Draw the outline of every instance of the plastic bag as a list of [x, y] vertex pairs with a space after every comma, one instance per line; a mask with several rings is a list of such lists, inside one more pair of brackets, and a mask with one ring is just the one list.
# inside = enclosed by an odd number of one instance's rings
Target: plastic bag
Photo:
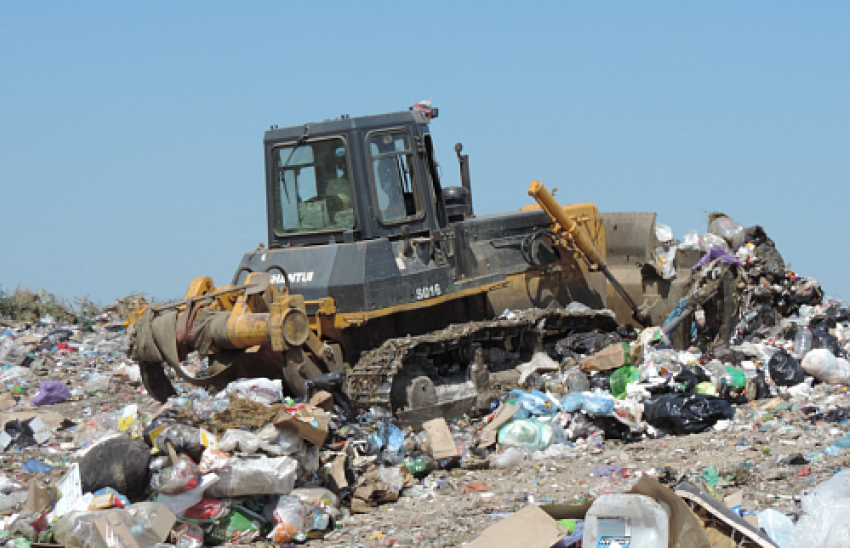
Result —
[[583, 409], [586, 413], [594, 415], [609, 415], [614, 411], [615, 400], [599, 390], [595, 390], [591, 393], [583, 393]]
[[125, 509], [116, 509], [80, 512], [72, 512], [58, 520], [54, 528], [53, 536], [58, 543], [70, 548], [108, 548], [96, 530], [94, 525], [95, 521], [111, 516], [119, 516], [127, 526], [138, 546], [152, 546], [160, 542], [160, 538], [154, 531], [153, 526], [164, 506], [155, 502], [141, 502], [132, 505]]
[[788, 516], [772, 509], [767, 509], [758, 513], [757, 517], [759, 528], [763, 530], [779, 548], [788, 548], [793, 540], [794, 532], [794, 524]]
[[257, 378], [253, 379], [241, 379], [230, 383], [226, 389], [226, 394], [234, 394], [240, 397], [265, 405], [269, 405], [273, 403], [280, 402], [282, 398], [282, 380], [278, 379], [272, 380], [265, 378]]
[[803, 382], [805, 379], [805, 373], [797, 360], [783, 350], [774, 354], [770, 359], [768, 363], [768, 368], [774, 383], [780, 386], [793, 386]]
[[564, 411], [571, 413], [581, 410], [583, 405], [583, 394], [580, 392], [570, 392], [560, 400], [559, 404]]
[[273, 543], [278, 544], [287, 543], [293, 540], [296, 535], [302, 531], [308, 510], [298, 496], [283, 495], [278, 500], [274, 512], [274, 517], [277, 524], [268, 537]]
[[196, 505], [203, 499], [205, 492], [219, 481], [219, 476], [215, 474], [211, 473], [201, 477], [199, 483], [195, 488], [172, 495], [161, 493], [156, 497], [156, 502], [164, 505], [178, 517], [182, 517], [186, 510]]
[[622, 400], [627, 396], [627, 384], [638, 382], [639, 376], [637, 368], [633, 366], [624, 366], [619, 368], [612, 374], [610, 382], [610, 391], [616, 398]]
[[232, 458], [229, 464], [218, 472], [220, 479], [218, 483], [211, 487], [207, 495], [218, 498], [270, 494], [288, 494], [293, 488], [299, 469], [299, 462], [292, 457], [285, 457], [269, 458], [265, 457], [240, 459]]
[[490, 462], [490, 468], [501, 469], [507, 469], [516, 467], [522, 465], [527, 455], [527, 453], [521, 448], [512, 446], [507, 448], [505, 451], [492, 458]]
[[708, 232], [721, 237], [728, 243], [732, 250], [735, 250], [745, 242], [745, 230], [744, 226], [725, 216], [721, 216], [714, 219], [709, 225]]
[[850, 509], [850, 470], [843, 470], [817, 486], [812, 493], [803, 497], [802, 502], [802, 508], [805, 513], [798, 521], [794, 531], [794, 536], [789, 548], [832, 548], [838, 546], [850, 546], [850, 522], [846, 519]]
[[715, 397], [697, 394], [668, 394], [655, 399], [647, 400], [644, 404], [644, 420], [654, 427], [666, 430], [671, 430], [679, 434], [686, 434], [702, 432], [710, 428], [720, 419], [733, 419], [735, 411], [728, 401]]
[[537, 390], [527, 393], [520, 390], [512, 390], [509, 395], [516, 398], [516, 404], [520, 406], [531, 414], [544, 416], [555, 414], [558, 410], [556, 403], [551, 400], [548, 396]]
[[669, 226], [662, 223], [655, 222], [655, 234], [658, 241], [664, 243], [669, 241], [673, 239], [673, 234], [672, 230]]
[[259, 437], [255, 434], [247, 431], [231, 429], [226, 431], [222, 437], [218, 441], [217, 448], [226, 452], [233, 452], [238, 450], [244, 453], [254, 453], [258, 451], [260, 443]]
[[151, 486], [161, 493], [169, 494], [173, 495], [193, 489], [198, 486], [201, 474], [199, 467], [188, 457], [184, 455], [178, 458], [177, 463], [170, 467], [166, 468], [154, 475], [151, 481]]
[[807, 353], [802, 362], [802, 367], [805, 372], [813, 376], [823, 382], [834, 384], [850, 384], [850, 364], [844, 359], [835, 357], [832, 353], [825, 349], [815, 349]]
[[224, 468], [229, 463], [231, 456], [227, 453], [218, 449], [206, 448], [199, 463], [199, 468], [202, 473], [207, 473]]
[[498, 436], [498, 442], [500, 445], [521, 447], [531, 451], [543, 450], [551, 444], [554, 433], [553, 428], [551, 423], [542, 423], [532, 419], [514, 419], [504, 425], [499, 429]]

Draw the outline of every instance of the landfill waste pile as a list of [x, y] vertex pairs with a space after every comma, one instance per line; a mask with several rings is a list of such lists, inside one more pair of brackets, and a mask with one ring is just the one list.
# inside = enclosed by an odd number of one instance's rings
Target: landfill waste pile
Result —
[[[177, 382], [178, 394], [161, 405], [143, 389], [138, 365], [130, 359], [124, 319], [63, 325], [48, 315], [36, 321], [1, 320], [0, 343], [0, 541], [7, 546], [289, 546], [553, 546], [707, 547], [733, 546], [850, 547], [850, 459], [850, 307], [826, 297], [818, 282], [790, 271], [762, 227], [745, 228], [722, 214], [712, 214], [707, 234], [692, 232], [679, 242], [659, 223], [658, 273], [670, 275], [679, 253], [698, 252], [700, 259], [691, 270], [691, 291], [663, 324], [638, 331], [630, 326], [574, 332], [545, 344], [525, 360], [489, 349], [483, 361], [515, 359], [518, 365], [487, 390], [482, 413], [405, 423], [385, 407], [357, 408], [345, 392], [343, 374], [327, 375], [304, 398], [286, 394], [280, 379], [239, 379], [218, 392]], [[738, 313], [729, 325], [710, 325], [707, 312], [723, 279], [730, 279]], [[688, 348], [674, 349], [671, 336], [685, 332]]]

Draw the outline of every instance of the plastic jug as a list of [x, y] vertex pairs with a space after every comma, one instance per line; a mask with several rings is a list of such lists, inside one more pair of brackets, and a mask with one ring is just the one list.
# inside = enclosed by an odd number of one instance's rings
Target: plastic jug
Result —
[[670, 509], [665, 503], [646, 496], [635, 494], [606, 494], [598, 497], [587, 512], [583, 537], [583, 547], [612, 546], [615, 541], [630, 548], [655, 548], [668, 546], [670, 514]]

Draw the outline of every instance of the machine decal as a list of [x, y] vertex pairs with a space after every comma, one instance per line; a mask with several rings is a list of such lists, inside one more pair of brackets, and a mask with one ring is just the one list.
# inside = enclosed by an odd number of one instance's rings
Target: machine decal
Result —
[[299, 272], [289, 273], [288, 276], [290, 283], [297, 283], [312, 282], [314, 275], [314, 271], [308, 272]]
[[[299, 283], [312, 282], [314, 276], [314, 272], [297, 272], [288, 274], [288, 279], [290, 283]], [[270, 283], [277, 285], [283, 284], [285, 283], [284, 274], [277, 273], [270, 276]]]
[[429, 298], [437, 297], [441, 295], [441, 289], [439, 284], [434, 284], [434, 285], [422, 287], [416, 289], [416, 299], [421, 300]]

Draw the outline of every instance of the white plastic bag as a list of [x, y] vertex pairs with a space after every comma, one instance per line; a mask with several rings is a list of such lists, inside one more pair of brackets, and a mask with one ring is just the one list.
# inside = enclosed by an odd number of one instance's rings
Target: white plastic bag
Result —
[[790, 518], [784, 514], [772, 509], [766, 509], [758, 514], [757, 518], [759, 528], [765, 531], [772, 541], [781, 548], [788, 548], [791, 544], [794, 534], [794, 525]]
[[241, 379], [230, 383], [226, 389], [226, 394], [234, 394], [240, 397], [265, 405], [269, 405], [273, 403], [280, 402], [282, 398], [282, 381], [279, 379], [272, 380], [265, 378], [257, 378], [253, 379]]
[[199, 485], [193, 489], [174, 495], [159, 494], [155, 502], [162, 504], [178, 517], [182, 517], [187, 509], [199, 503], [202, 499], [206, 490], [217, 483], [219, 480], [219, 476], [213, 473], [202, 476]]
[[285, 457], [269, 458], [265, 457], [255, 458], [231, 459], [228, 465], [218, 472], [220, 481], [210, 488], [208, 495], [212, 497], [219, 498], [271, 494], [288, 494], [293, 488], [299, 469], [299, 464], [296, 459]]
[[225, 452], [229, 452], [240, 451], [244, 453], [256, 453], [260, 445], [260, 440], [258, 436], [250, 432], [241, 430], [229, 429], [224, 434], [218, 441], [218, 449]]
[[655, 227], [655, 231], [656, 237], [659, 242], [664, 243], [671, 241], [673, 238], [673, 234], [672, 230], [669, 226], [662, 223], [656, 222]]
[[828, 349], [815, 349], [808, 352], [804, 357], [801, 365], [805, 372], [813, 376], [823, 382], [834, 384], [850, 384], [850, 362], [842, 358], [837, 358]]
[[803, 497], [802, 502], [802, 508], [805, 513], [799, 520], [795, 528], [793, 540], [788, 548], [833, 548], [837, 546], [850, 546], [850, 522], [846, 519], [850, 511], [850, 470], [843, 470], [817, 486], [813, 492]]

